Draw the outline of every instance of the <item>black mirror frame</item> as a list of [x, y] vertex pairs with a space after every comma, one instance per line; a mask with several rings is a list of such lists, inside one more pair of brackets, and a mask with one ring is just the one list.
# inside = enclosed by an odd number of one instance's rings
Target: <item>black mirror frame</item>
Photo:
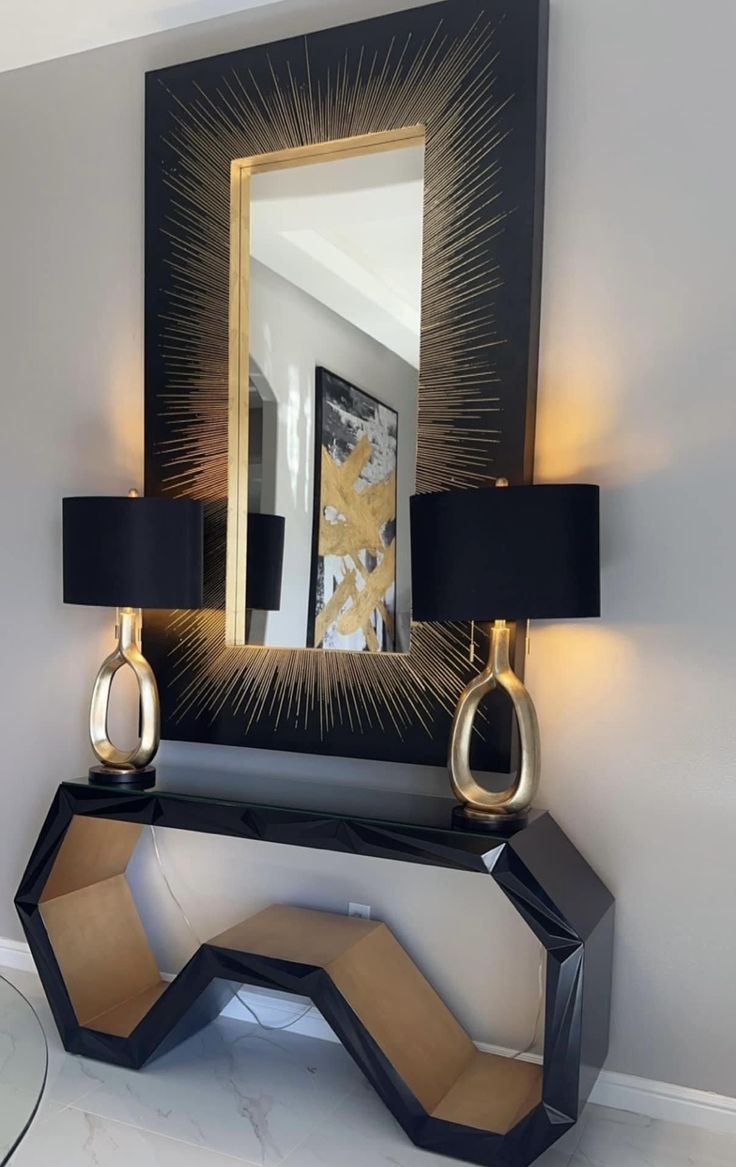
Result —
[[[145, 649], [160, 682], [164, 738], [437, 765], [445, 764], [453, 707], [472, 674], [475, 632], [469, 625], [414, 625], [411, 653], [386, 657], [300, 650], [229, 648], [225, 645], [224, 581], [227, 492], [229, 193], [231, 159], [417, 123], [426, 126], [427, 146], [422, 342], [419, 396], [418, 491], [488, 485], [501, 476], [516, 484], [531, 481], [537, 373], [544, 177], [548, 0], [447, 0], [441, 3], [150, 73], [147, 78], [146, 279], [146, 493], [200, 498], [208, 502], [205, 611], [146, 618]], [[514, 765], [515, 741], [511, 711], [492, 695], [476, 746], [475, 769], [508, 772]], [[523, 635], [518, 637], [517, 670], [523, 669]]]

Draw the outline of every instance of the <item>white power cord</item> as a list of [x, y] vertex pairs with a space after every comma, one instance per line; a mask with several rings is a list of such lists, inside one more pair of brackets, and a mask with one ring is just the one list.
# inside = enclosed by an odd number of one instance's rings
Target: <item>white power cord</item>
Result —
[[[156, 860], [164, 883], [171, 898], [177, 907], [187, 927], [194, 938], [198, 946], [203, 944], [180, 900], [174, 891], [165, 869], [159, 849], [155, 827], [151, 824], [150, 828]], [[236, 990], [236, 995], [240, 1003], [251, 1016], [259, 1027], [268, 1031], [280, 1031], [290, 1029], [315, 1008], [311, 1003], [293, 1019], [283, 1025], [270, 1025], [265, 1023], [242, 996], [240, 990]]]
[[531, 1039], [528, 1045], [514, 1055], [512, 1060], [517, 1060], [531, 1053], [536, 1045], [540, 1023], [543, 1015], [544, 997], [544, 980], [545, 962], [546, 952], [540, 945], [540, 960], [538, 972], [538, 1004], [534, 1027]]

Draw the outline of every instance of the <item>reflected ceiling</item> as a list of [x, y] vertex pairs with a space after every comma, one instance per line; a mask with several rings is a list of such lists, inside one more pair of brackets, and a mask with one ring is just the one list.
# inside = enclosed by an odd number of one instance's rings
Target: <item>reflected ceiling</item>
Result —
[[424, 146], [332, 162], [328, 165], [298, 167], [255, 175], [251, 189], [251, 251], [254, 258], [297, 286], [418, 369], [420, 339]]

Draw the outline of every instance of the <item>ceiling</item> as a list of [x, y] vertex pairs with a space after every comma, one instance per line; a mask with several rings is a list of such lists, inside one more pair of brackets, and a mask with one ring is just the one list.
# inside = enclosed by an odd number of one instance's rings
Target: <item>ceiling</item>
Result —
[[30, 64], [130, 39], [267, 4], [274, 0], [0, 0], [0, 72]]
[[252, 257], [317, 300], [417, 368], [419, 362], [424, 174], [424, 145], [351, 158], [260, 173], [251, 180], [250, 246]]

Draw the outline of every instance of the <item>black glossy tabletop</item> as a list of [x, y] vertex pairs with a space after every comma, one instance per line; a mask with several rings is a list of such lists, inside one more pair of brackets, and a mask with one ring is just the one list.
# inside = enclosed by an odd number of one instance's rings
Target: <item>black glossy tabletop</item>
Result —
[[[178, 767], [161, 769], [156, 787], [141, 791], [118, 786], [91, 785], [86, 778], [62, 783], [46, 827], [62, 836], [71, 815], [90, 815], [170, 828], [426, 865], [499, 877], [500, 867], [521, 862], [527, 877], [546, 885], [551, 898], [577, 934], [585, 935], [612, 897], [547, 811], [532, 811], [527, 819], [502, 831], [477, 832], [452, 827], [453, 798], [351, 784], [348, 778], [344, 784], [240, 773], [224, 774]], [[47, 841], [31, 862], [48, 863]]]
[[91, 797], [94, 793], [132, 800], [160, 799], [164, 802], [198, 804], [211, 810], [215, 806], [279, 812], [299, 812], [303, 815], [338, 822], [352, 821], [393, 826], [399, 830], [418, 830], [446, 834], [456, 843], [476, 853], [509, 837], [540, 815], [534, 811], [527, 822], [497, 834], [454, 829], [451, 816], [457, 804], [449, 790], [446, 796], [374, 786], [358, 785], [350, 781], [319, 781], [243, 773], [224, 773], [184, 767], [158, 767], [155, 787], [145, 791], [118, 785], [91, 784], [86, 777], [63, 783], [66, 787], [86, 790]]

